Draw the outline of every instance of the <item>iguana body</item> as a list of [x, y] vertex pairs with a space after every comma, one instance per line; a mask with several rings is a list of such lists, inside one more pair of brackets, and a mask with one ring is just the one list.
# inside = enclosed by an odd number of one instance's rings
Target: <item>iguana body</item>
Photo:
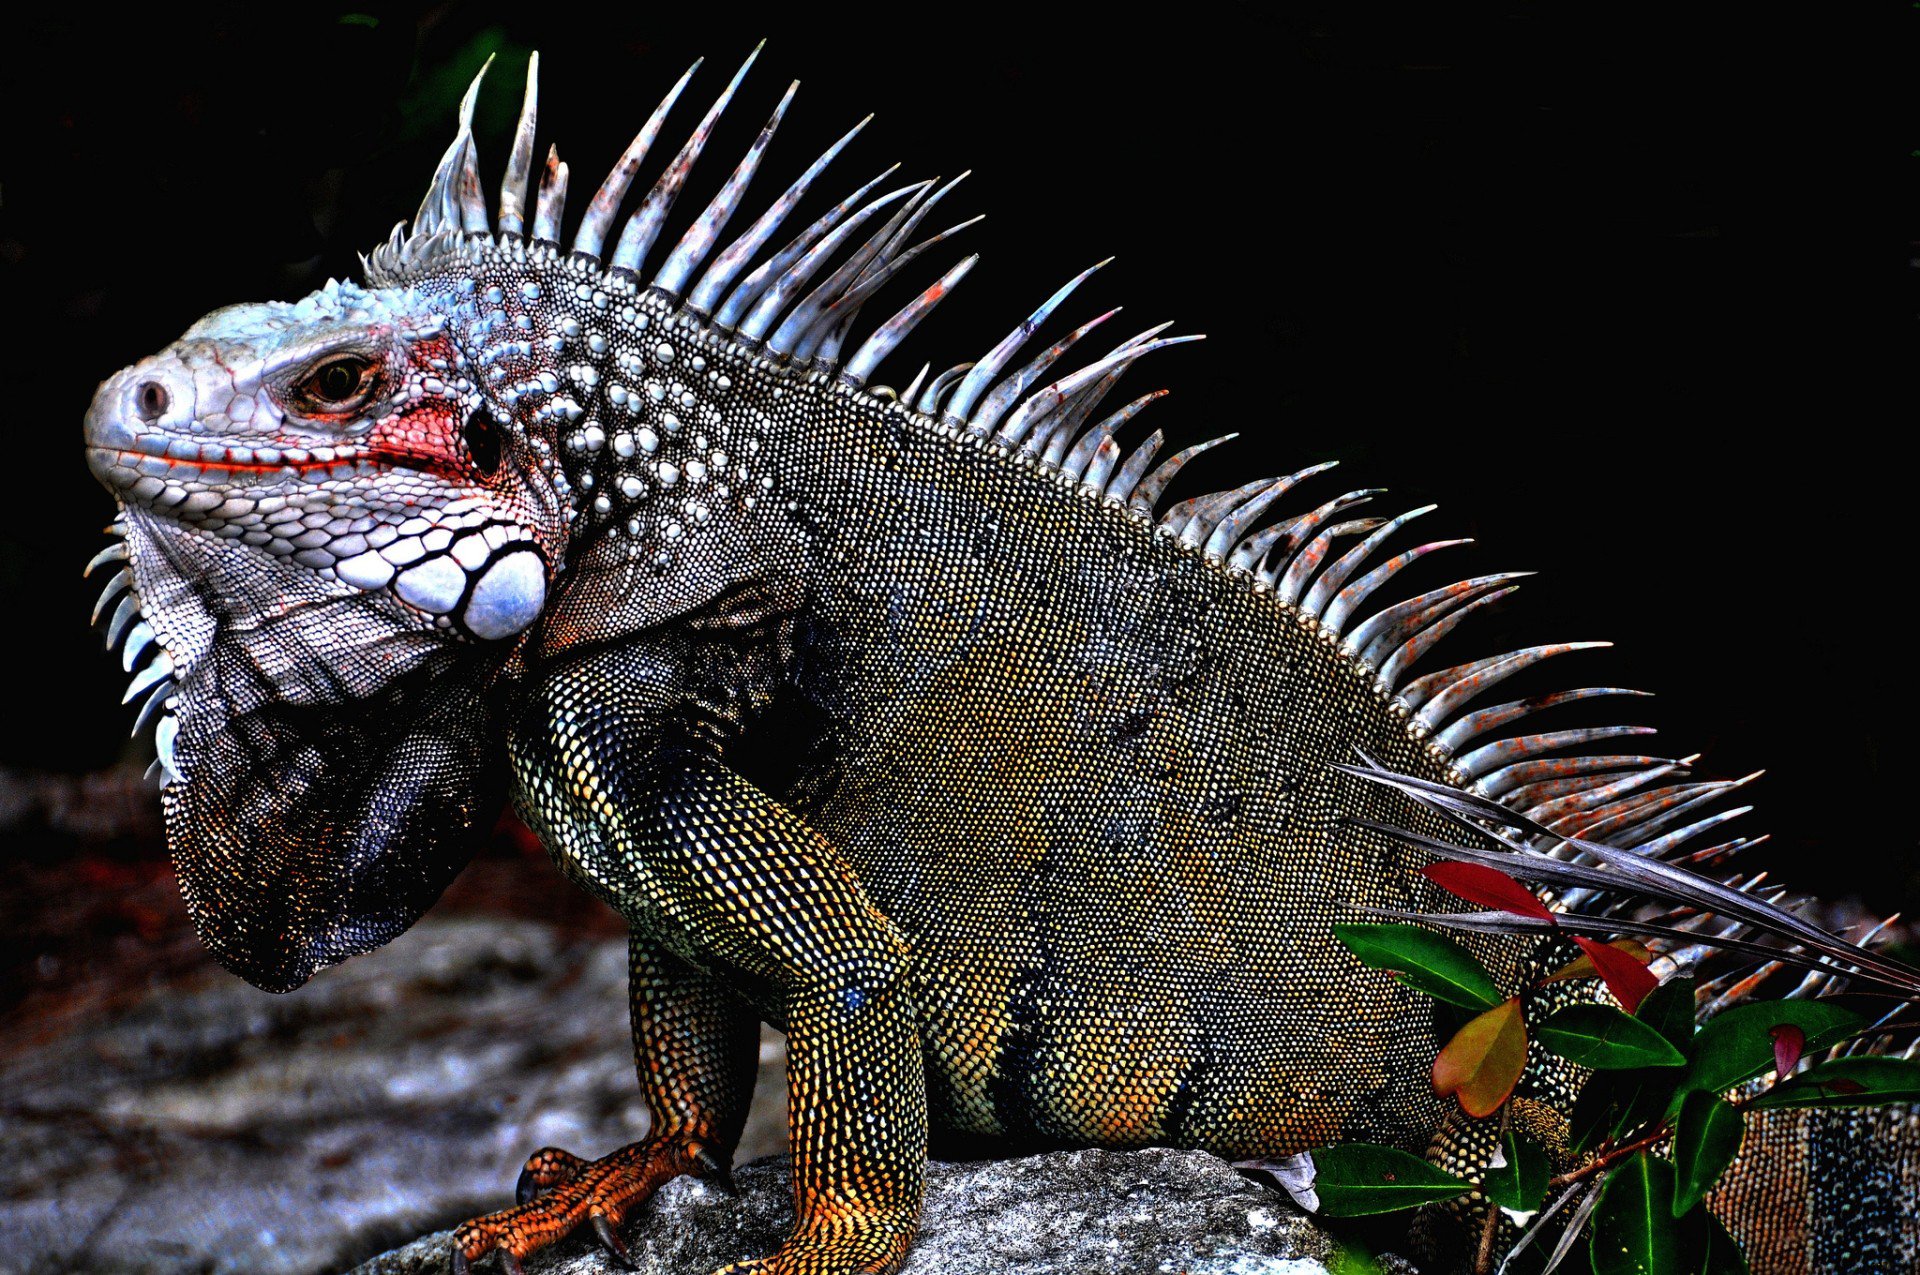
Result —
[[[631, 923], [636, 1054], [655, 1123], [647, 1141], [591, 1165], [541, 1151], [524, 1183], [547, 1194], [461, 1228], [458, 1260], [522, 1255], [590, 1219], [605, 1233], [668, 1176], [723, 1167], [744, 1120], [760, 1019], [788, 1031], [798, 1227], [785, 1248], [750, 1269], [801, 1273], [892, 1269], [910, 1244], [928, 1136], [958, 1147], [1170, 1144], [1271, 1159], [1344, 1138], [1466, 1155], [1427, 1079], [1439, 1032], [1432, 1004], [1357, 966], [1330, 933], [1351, 902], [1420, 910], [1439, 902], [1408, 849], [1350, 817], [1429, 827], [1435, 817], [1327, 765], [1362, 753], [1412, 775], [1467, 784], [1640, 843], [1689, 830], [1718, 786], [1664, 785], [1656, 758], [1552, 759], [1541, 754], [1628, 731], [1499, 736], [1531, 711], [1599, 690], [1489, 710], [1478, 693], [1564, 647], [1426, 673], [1413, 662], [1506, 579], [1488, 576], [1385, 608], [1370, 596], [1419, 553], [1379, 547], [1392, 526], [1341, 520], [1359, 492], [1258, 529], [1301, 474], [1158, 511], [1170, 471], [1113, 438], [1141, 403], [1090, 427], [1099, 398], [1158, 331], [1077, 375], [1014, 357], [1066, 288], [976, 366], [901, 397], [864, 388], [873, 367], [967, 270], [965, 261], [860, 344], [844, 339], [855, 311], [899, 261], [941, 189], [862, 190], [784, 250], [776, 227], [807, 179], [731, 242], [723, 234], [777, 119], [677, 246], [660, 237], [668, 209], [737, 78], [628, 221], [621, 203], [677, 87], [560, 247], [567, 171], [552, 157], [531, 209], [532, 94], [495, 218], [481, 198], [470, 130], [463, 125], [413, 226], [370, 260], [369, 289], [335, 286], [295, 306], [235, 307], [103, 386], [89, 419], [90, 460], [125, 506], [126, 599], [115, 621], [157, 709], [169, 829], [196, 924], [223, 962], [276, 991], [399, 932], [433, 900], [508, 792], [562, 867]], [[1483, 939], [1480, 952], [1505, 979], [1530, 959], [1526, 940]]]

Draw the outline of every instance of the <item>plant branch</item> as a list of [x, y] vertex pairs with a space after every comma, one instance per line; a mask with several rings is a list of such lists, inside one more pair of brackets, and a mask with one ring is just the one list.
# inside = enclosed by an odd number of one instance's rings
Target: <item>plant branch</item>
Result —
[[[1500, 1215], [1500, 1207], [1489, 1196], [1486, 1200], [1487, 1213], [1483, 1226], [1474, 1268], [1475, 1275], [1489, 1275], [1492, 1269], [1493, 1253]], [[1501, 1107], [1501, 1117], [1496, 1147], [1504, 1151], [1511, 1121], [1511, 1102], [1504, 1102]]]
[[1550, 1179], [1549, 1184], [1550, 1191], [1581, 1181], [1609, 1168], [1637, 1152], [1650, 1149], [1671, 1136], [1671, 1130], [1663, 1121], [1654, 1131], [1640, 1138], [1609, 1151], [1580, 1167]]

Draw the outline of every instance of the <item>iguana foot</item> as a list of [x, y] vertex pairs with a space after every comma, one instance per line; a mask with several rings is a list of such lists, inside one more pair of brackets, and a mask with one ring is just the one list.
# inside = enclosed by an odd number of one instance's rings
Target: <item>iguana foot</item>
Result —
[[844, 1210], [824, 1221], [804, 1223], [773, 1256], [728, 1265], [714, 1275], [889, 1275], [902, 1264], [913, 1239], [916, 1219], [912, 1216], [898, 1217], [873, 1212]]
[[473, 1263], [497, 1250], [504, 1270], [520, 1275], [522, 1258], [587, 1224], [620, 1265], [632, 1265], [617, 1230], [623, 1219], [668, 1180], [690, 1172], [726, 1181], [726, 1165], [709, 1147], [694, 1139], [677, 1136], [645, 1139], [591, 1162], [556, 1148], [546, 1148], [531, 1155], [516, 1184], [516, 1206], [464, 1222], [454, 1231], [451, 1263], [454, 1275], [466, 1275]]

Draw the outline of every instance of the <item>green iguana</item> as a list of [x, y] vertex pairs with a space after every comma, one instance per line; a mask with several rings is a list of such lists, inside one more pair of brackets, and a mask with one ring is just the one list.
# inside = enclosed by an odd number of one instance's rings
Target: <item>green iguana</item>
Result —
[[[1533, 713], [1621, 690], [1591, 687], [1502, 703], [1488, 693], [1511, 675], [1589, 644], [1555, 644], [1443, 668], [1428, 650], [1512, 583], [1492, 574], [1383, 604], [1396, 572], [1450, 542], [1386, 545], [1422, 509], [1382, 520], [1309, 469], [1165, 507], [1161, 497], [1186, 461], [1131, 425], [1154, 393], [1111, 411], [1106, 395], [1136, 360], [1185, 338], [1152, 327], [1084, 361], [1073, 348], [1109, 315], [1033, 346], [1085, 273], [1056, 291], [989, 352], [897, 391], [869, 384], [878, 365], [973, 267], [970, 256], [870, 329], [856, 320], [891, 278], [954, 230], [915, 239], [954, 184], [869, 182], [803, 224], [793, 217], [858, 125], [746, 225], [747, 193], [792, 89], [715, 197], [676, 237], [662, 231], [743, 66], [633, 207], [627, 198], [692, 70], [669, 92], [568, 232], [568, 165], [536, 154], [534, 67], [496, 206], [484, 198], [471, 123], [478, 80], [417, 217], [365, 260], [365, 284], [334, 283], [301, 301], [227, 307], [101, 386], [86, 422], [88, 462], [122, 505], [102, 606], [156, 740], [169, 840], [198, 933], [229, 969], [274, 992], [398, 935], [434, 902], [510, 798], [565, 872], [630, 922], [634, 1049], [653, 1124], [647, 1139], [590, 1163], [551, 1148], [531, 1156], [514, 1206], [458, 1229], [455, 1269], [498, 1251], [507, 1265], [585, 1224], [618, 1254], [620, 1222], [675, 1174], [724, 1175], [746, 1114], [762, 1020], [788, 1033], [796, 1229], [777, 1254], [728, 1269], [804, 1275], [892, 1271], [912, 1243], [927, 1149], [1176, 1145], [1269, 1163], [1343, 1138], [1392, 1143], [1479, 1172], [1492, 1143], [1428, 1082], [1440, 1033], [1433, 1004], [1361, 968], [1329, 931], [1349, 902], [1428, 912], [1447, 897], [1415, 870], [1429, 857], [1357, 817], [1438, 835], [1446, 817], [1338, 764], [1365, 758], [1658, 858], [1713, 841], [1728, 783], [1684, 782], [1684, 766], [1633, 751], [1633, 726], [1533, 730]], [[1755, 1253], [1778, 1241], [1782, 1270], [1816, 1268], [1864, 1235], [1899, 1265], [1916, 1253], [1912, 1160], [1889, 1153], [1893, 1189], [1848, 1236], [1786, 1222], [1771, 1188], [1728, 1186], [1724, 1212]], [[1503, 977], [1536, 961], [1539, 939], [1483, 935], [1474, 950]], [[1564, 1123], [1565, 1077], [1529, 1079], [1541, 1121]], [[1790, 1130], [1800, 1156], [1827, 1144]]]

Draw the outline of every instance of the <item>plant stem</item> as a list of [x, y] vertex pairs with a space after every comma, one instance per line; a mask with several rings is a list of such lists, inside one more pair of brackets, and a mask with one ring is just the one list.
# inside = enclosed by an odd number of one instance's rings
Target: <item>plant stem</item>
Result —
[[[1492, 1268], [1493, 1252], [1500, 1215], [1500, 1208], [1491, 1198], [1487, 1198], [1487, 1213], [1483, 1226], [1474, 1268], [1474, 1275], [1490, 1275]], [[1511, 1102], [1502, 1103], [1500, 1125], [1496, 1149], [1504, 1149], [1511, 1121]]]
[[1671, 1131], [1664, 1122], [1652, 1132], [1632, 1142], [1613, 1149], [1597, 1157], [1585, 1165], [1550, 1179], [1548, 1186], [1550, 1191], [1581, 1181], [1612, 1166], [1622, 1160], [1640, 1151], [1650, 1149], [1670, 1136]]

